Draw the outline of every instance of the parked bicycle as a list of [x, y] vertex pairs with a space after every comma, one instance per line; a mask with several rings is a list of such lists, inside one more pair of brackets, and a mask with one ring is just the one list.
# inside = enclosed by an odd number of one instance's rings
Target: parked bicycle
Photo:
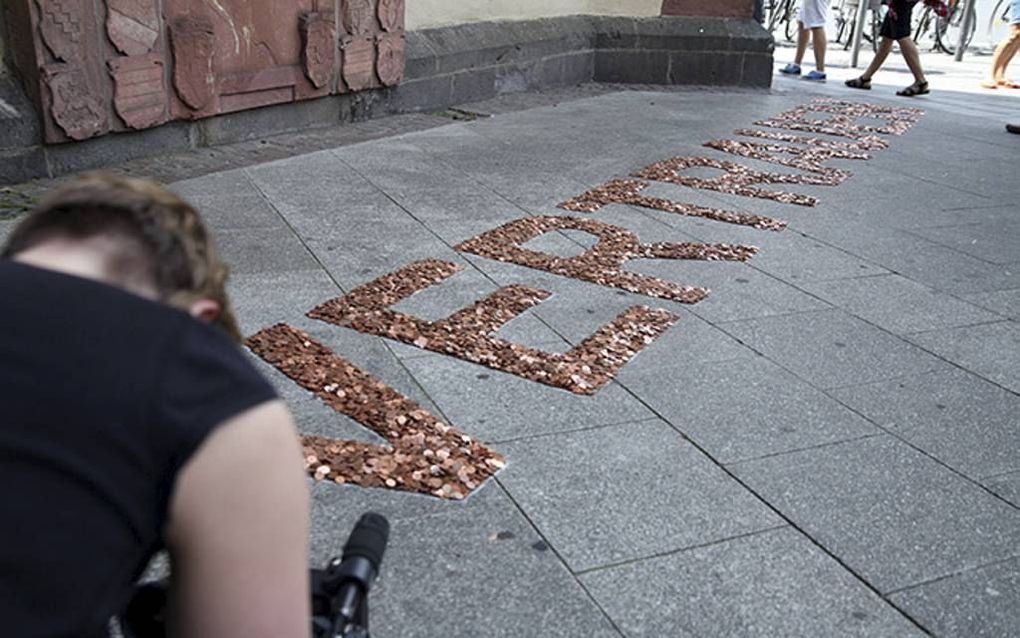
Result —
[[795, 0], [766, 0], [765, 5], [766, 25], [769, 32], [774, 34], [779, 26], [783, 24], [783, 33], [787, 42], [792, 42], [798, 33], [798, 28], [796, 23], [797, 11], [798, 8]]
[[[960, 41], [960, 37], [963, 27], [967, 3], [963, 0], [947, 0], [949, 11], [947, 16], [939, 17], [931, 6], [925, 6], [915, 19], [917, 25], [914, 32], [914, 40], [920, 44], [930, 30], [933, 40], [932, 50], [940, 51], [950, 55], [954, 54]], [[970, 45], [976, 31], [976, 10], [972, 4], [970, 8], [971, 17], [967, 34], [964, 44], [965, 48]], [[996, 10], [993, 15], [998, 12], [998, 4]]]

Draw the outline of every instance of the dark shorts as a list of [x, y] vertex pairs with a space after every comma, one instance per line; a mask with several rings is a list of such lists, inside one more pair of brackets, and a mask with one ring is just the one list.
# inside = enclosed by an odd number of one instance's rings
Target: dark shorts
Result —
[[[903, 0], [893, 0], [880, 29], [880, 36], [896, 40], [911, 37], [912, 33], [911, 15], [914, 4], [915, 3]], [[895, 11], [895, 19], [891, 14]]]

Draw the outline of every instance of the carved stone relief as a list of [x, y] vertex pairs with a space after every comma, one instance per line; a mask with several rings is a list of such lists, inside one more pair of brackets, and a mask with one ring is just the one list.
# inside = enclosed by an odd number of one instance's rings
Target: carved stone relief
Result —
[[405, 22], [405, 5], [404, 0], [378, 0], [378, 16], [381, 27], [384, 31], [391, 32], [403, 30], [403, 26]]
[[344, 12], [343, 11], [344, 22], [344, 26], [348, 33], [352, 35], [364, 35], [372, 33], [375, 29], [374, 6], [374, 0], [343, 0]]
[[401, 33], [390, 33], [379, 36], [378, 45], [377, 73], [380, 81], [384, 86], [394, 86], [402, 82], [405, 66], [405, 36]]
[[122, 54], [130, 56], [142, 55], [150, 52], [158, 40], [160, 32], [160, 20], [156, 0], [107, 0], [107, 19], [106, 23], [107, 33], [111, 41]]
[[39, 28], [44, 44], [58, 61], [72, 62], [81, 62], [84, 49], [84, 27], [83, 22], [85, 18], [83, 0], [36, 0], [39, 11]]
[[164, 80], [164, 62], [158, 54], [151, 54], [141, 56], [117, 58], [108, 62], [115, 86], [114, 103], [116, 112], [128, 127], [135, 129], [143, 129], [163, 123], [167, 120], [167, 103], [168, 97]]
[[359, 91], [372, 87], [374, 83], [376, 47], [372, 36], [353, 36], [345, 39], [342, 47], [343, 55], [343, 78], [350, 91]]
[[212, 25], [206, 20], [190, 17], [180, 17], [170, 24], [170, 31], [174, 63], [173, 83], [177, 93], [182, 102], [195, 111], [200, 111], [209, 106], [215, 96], [215, 86], [216, 82], [213, 64], [213, 57], [215, 50], [215, 33]]
[[334, 14], [328, 13], [310, 13], [302, 17], [301, 24], [303, 48], [302, 55], [305, 73], [308, 78], [317, 89], [329, 85], [333, 77], [333, 71], [335, 60], [335, 53], [336, 31]]
[[[173, 119], [198, 119], [237, 111], [398, 84], [404, 79], [405, 52], [403, 0], [32, 0], [2, 0], [19, 18], [16, 61], [30, 89], [28, 93], [38, 99], [45, 142], [56, 143], [102, 134], [151, 127]], [[76, 105], [60, 97], [73, 94], [81, 98]]]
[[80, 141], [94, 136], [105, 131], [107, 124], [106, 112], [94, 94], [88, 82], [87, 76], [83, 70], [66, 65], [58, 64], [43, 68], [43, 80], [48, 89], [51, 102], [51, 115], [59, 127], [73, 140]]

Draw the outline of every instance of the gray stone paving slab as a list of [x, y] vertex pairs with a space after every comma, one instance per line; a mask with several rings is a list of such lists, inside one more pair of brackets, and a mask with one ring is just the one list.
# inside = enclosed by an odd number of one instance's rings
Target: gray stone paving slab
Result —
[[307, 245], [317, 259], [345, 289], [350, 289], [392, 272], [415, 261], [427, 259], [437, 259], [466, 265], [466, 261], [446, 244], [410, 217], [384, 221], [360, 221], [347, 223], [304, 238]]
[[962, 367], [1020, 394], [1020, 326], [1016, 322], [1005, 321], [995, 323], [933, 331], [908, 336], [912, 342]]
[[341, 228], [352, 222], [363, 221], [386, 221], [405, 220], [408, 216], [383, 193], [349, 165], [329, 150], [252, 167], [246, 170], [252, 181], [273, 205], [298, 232], [306, 236], [319, 233], [328, 228]]
[[313, 256], [297, 237], [287, 229], [269, 228], [236, 228], [227, 233], [217, 233], [215, 241], [222, 257], [234, 273], [260, 273], [312, 270], [318, 266]]
[[444, 156], [427, 153], [404, 137], [379, 143], [358, 145], [336, 150], [335, 155], [347, 164], [354, 167], [369, 182], [388, 196], [415, 218], [425, 222], [461, 219], [484, 219], [504, 222], [523, 214], [514, 204], [459, 168], [449, 164]]
[[901, 379], [834, 390], [832, 395], [878, 425], [889, 430], [948, 465], [975, 479], [1020, 469], [1020, 397], [981, 378], [946, 364], [936, 372]]
[[234, 229], [251, 228], [268, 228], [285, 229], [287, 226], [280, 214], [275, 210], [251, 181], [244, 170], [233, 170], [175, 183], [169, 188], [194, 206], [200, 213], [204, 222], [217, 235]]
[[[619, 635], [582, 588], [503, 493], [490, 484], [466, 503], [423, 503], [420, 496], [391, 497], [380, 490], [336, 490], [328, 484], [316, 490], [311, 553], [319, 563], [341, 552], [343, 543], [356, 515], [380, 501], [390, 507], [378, 508], [392, 516], [412, 502], [416, 517], [393, 516], [389, 545], [379, 580], [372, 591], [372, 635], [382, 638], [472, 635], [482, 631], [489, 636], [615, 637]], [[381, 492], [379, 499], [361, 498]]]
[[880, 436], [736, 464], [729, 467], [754, 491], [881, 592], [888, 592], [1017, 555], [1020, 541], [1020, 512], [929, 458], [890, 437]]
[[784, 524], [770, 510], [661, 420], [654, 420], [533, 438], [501, 445], [509, 464], [498, 480], [574, 572], [707, 543]]
[[1015, 320], [1020, 319], [1020, 289], [1013, 290], [1004, 290], [985, 293], [979, 293], [963, 296], [964, 299], [974, 304], [992, 311], [1002, 316]]
[[305, 313], [323, 302], [340, 294], [340, 290], [323, 269], [312, 270], [232, 274], [228, 282], [227, 289], [243, 334], [248, 335], [279, 322], [294, 323], [301, 320]]
[[637, 371], [621, 382], [656, 412], [689, 437], [721, 463], [728, 463], [871, 435], [880, 432], [872, 424], [818, 390], [763, 358], [751, 356], [733, 360], [677, 366], [664, 376], [660, 370]]
[[927, 229], [915, 229], [911, 231], [936, 243], [949, 247], [987, 262], [998, 264], [1013, 264], [1020, 263], [1020, 214], [1015, 214], [1012, 221], [1003, 220], [996, 223], [968, 224], [957, 226], [945, 226]]
[[732, 336], [817, 387], [826, 389], [919, 374], [941, 366], [939, 359], [892, 335], [838, 310], [828, 310], [732, 322], [720, 325]]
[[580, 579], [627, 636], [655, 638], [666, 636], [868, 636], [904, 637], [925, 635], [919, 629], [796, 531], [785, 528], [739, 538], [706, 547], [585, 574]]
[[845, 280], [803, 283], [802, 287], [807, 291], [850, 313], [893, 333], [904, 334], [979, 323], [998, 320], [998, 316], [969, 303], [959, 300], [897, 275], [884, 275]]
[[948, 637], [971, 638], [994, 638], [1015, 635], [1020, 624], [1020, 558], [972, 570], [895, 594], [891, 598], [935, 635]]
[[634, 262], [626, 270], [659, 277], [669, 280], [693, 282], [710, 289], [710, 297], [689, 308], [691, 312], [710, 322], [723, 322], [831, 308], [829, 304], [755, 268], [753, 258], [750, 263], [728, 262], [704, 262], [690, 261], [684, 262], [646, 261]]
[[460, 430], [489, 443], [595, 426], [630, 422], [649, 418], [654, 415], [616, 383], [610, 382], [594, 396], [582, 396], [451, 357], [434, 355], [405, 360], [404, 364], [430, 397]]

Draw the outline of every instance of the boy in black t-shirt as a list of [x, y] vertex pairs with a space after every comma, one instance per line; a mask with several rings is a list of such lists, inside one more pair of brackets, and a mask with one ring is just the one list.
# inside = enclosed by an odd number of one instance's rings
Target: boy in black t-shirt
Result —
[[123, 612], [138, 576], [155, 552], [166, 547], [171, 558], [174, 633], [191, 637], [286, 638], [309, 635], [307, 540], [309, 505], [298, 440], [289, 413], [238, 349], [239, 335], [224, 288], [227, 273], [194, 209], [169, 192], [143, 181], [92, 174], [53, 193], [17, 226], [0, 254], [0, 492], [4, 521], [0, 529], [0, 616], [5, 636], [104, 636], [110, 616]]

